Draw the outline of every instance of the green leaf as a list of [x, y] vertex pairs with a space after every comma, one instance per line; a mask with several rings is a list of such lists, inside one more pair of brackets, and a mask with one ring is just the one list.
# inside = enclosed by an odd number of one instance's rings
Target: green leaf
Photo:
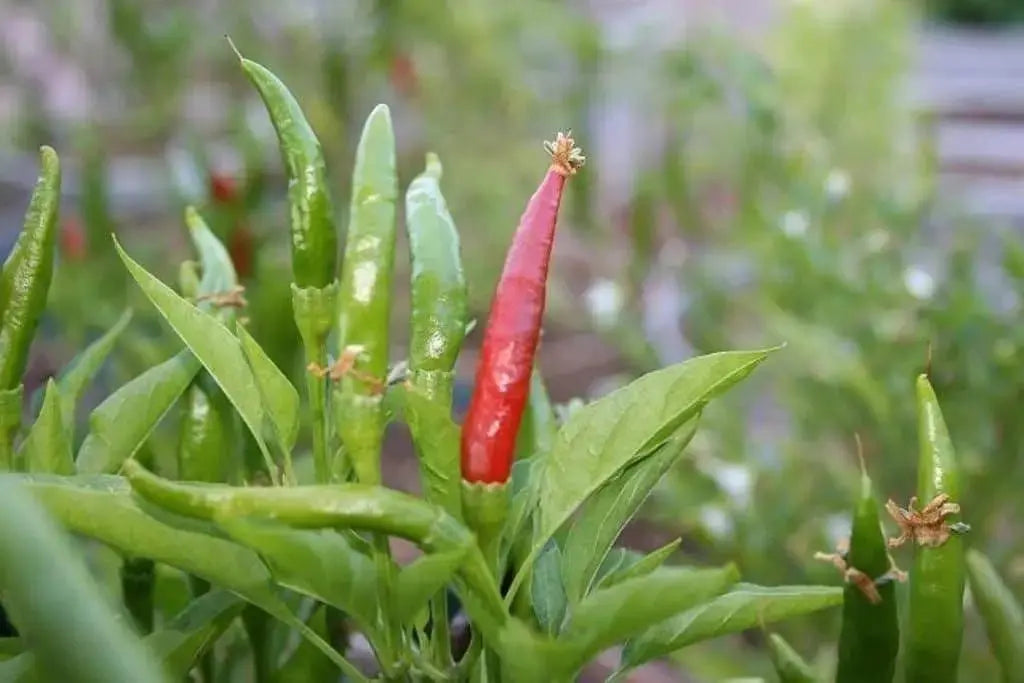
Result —
[[85, 389], [94, 378], [113, 349], [121, 333], [126, 329], [132, 318], [132, 310], [126, 310], [114, 325], [73, 359], [58, 380], [61, 398], [61, 413], [66, 423], [69, 441], [74, 439], [74, 425], [77, 406]]
[[545, 455], [550, 451], [557, 429], [554, 411], [540, 371], [535, 367], [532, 372], [528, 400], [517, 437], [516, 446], [516, 459], [521, 460]]
[[[202, 274], [197, 295], [205, 296], [228, 293], [238, 285], [237, 277], [231, 257], [225, 247], [209, 228], [195, 208], [189, 205], [185, 210], [185, 221], [193, 243], [199, 255]], [[199, 307], [208, 311], [211, 307], [211, 303], [201, 302]]]
[[115, 238], [114, 243], [119, 255], [131, 274], [148, 298], [222, 389], [248, 426], [265, 459], [271, 477], [277, 480], [277, 471], [262, 436], [264, 413], [259, 387], [237, 337], [217, 319], [183, 299], [170, 288], [129, 257]]
[[8, 475], [0, 478], [0, 557], [5, 558], [0, 568], [0, 592], [4, 597], [4, 604], [22, 636], [30, 646], [45, 681], [131, 681], [139, 683], [163, 683], [163, 678], [138, 639], [124, 621], [118, 618], [101, 596], [101, 592], [67, 534], [58, 528], [43, 506], [36, 502], [19, 477]]
[[10, 479], [18, 479], [54, 517], [70, 531], [99, 541], [128, 556], [149, 558], [176, 568], [237, 594], [297, 630], [341, 667], [350, 666], [331, 647], [299, 620], [278, 595], [269, 571], [256, 554], [241, 545], [208, 534], [176, 527], [152, 516], [140, 507], [127, 481], [121, 477], [106, 475], [63, 477], [48, 475], [5, 475]]
[[411, 623], [424, 608], [430, 599], [441, 591], [450, 583], [463, 560], [466, 553], [465, 549], [424, 555], [402, 568], [398, 574], [394, 595], [394, 620], [402, 624]]
[[244, 327], [238, 325], [237, 332], [244, 353], [258, 385], [265, 410], [271, 421], [282, 448], [286, 453], [290, 453], [295, 444], [299, 427], [299, 409], [300, 399], [297, 391], [288, 379]]
[[702, 356], [646, 375], [577, 411], [558, 433], [540, 479], [539, 513], [540, 517], [539, 537], [534, 539], [535, 547], [543, 545], [586, 499], [628, 465], [650, 454], [667, 441], [710, 400], [745, 378], [770, 352], [770, 350], [726, 352]]
[[595, 591], [573, 607], [560, 639], [575, 644], [577, 658], [575, 663], [580, 666], [604, 649], [629, 638], [668, 618], [722, 593], [738, 579], [738, 571], [732, 564], [722, 568], [702, 569], [663, 567], [645, 576], [628, 580], [611, 587]]
[[21, 458], [27, 471], [35, 473], [70, 474], [74, 472], [74, 464], [71, 445], [62, 412], [62, 403], [60, 390], [54, 380], [50, 379], [47, 383], [43, 404], [38, 417], [31, 427], [21, 447]]
[[373, 560], [354, 549], [345, 536], [331, 529], [315, 530], [300, 530], [281, 525], [239, 518], [218, 520], [217, 525], [233, 539], [257, 552], [268, 566], [276, 582], [283, 586], [318, 599], [350, 614], [365, 630], [373, 630], [378, 612], [376, 572]]
[[622, 582], [629, 579], [641, 577], [651, 573], [663, 565], [667, 558], [678, 549], [682, 539], [676, 539], [646, 555], [625, 549], [617, 549], [609, 553], [599, 575], [598, 584], [599, 588], [606, 588]]
[[0, 660], [9, 659], [18, 655], [25, 651], [26, 646], [24, 642], [21, 638], [13, 637], [0, 638]]
[[38, 679], [35, 672], [35, 662], [33, 654], [27, 651], [11, 658], [0, 662], [0, 681], [7, 683], [35, 683]]
[[557, 543], [550, 541], [536, 561], [530, 589], [532, 605], [535, 617], [543, 632], [550, 635], [557, 635], [561, 628], [566, 613], [567, 601], [561, 574], [561, 563], [562, 557]]
[[767, 587], [740, 583], [732, 590], [707, 603], [660, 623], [626, 645], [623, 654], [623, 668], [632, 668], [697, 642], [739, 632], [762, 625], [810, 613], [842, 604], [843, 588], [826, 586], [783, 586]]
[[[300, 642], [285, 663], [272, 674], [270, 683], [308, 683], [312, 681], [324, 681], [336, 679], [333, 664], [317, 649], [304, 640]], [[313, 614], [307, 623], [314, 633], [326, 640], [328, 633], [325, 614], [327, 609], [321, 605]]]
[[1024, 679], [1024, 611], [988, 559], [981, 553], [973, 549], [968, 551], [966, 559], [968, 578], [972, 596], [982, 617], [992, 650], [1003, 670], [1004, 678], [1007, 683], [1021, 683]]
[[564, 544], [563, 571], [568, 599], [573, 603], [577, 602], [590, 590], [598, 570], [621, 530], [637, 511], [660, 479], [679, 458], [695, 434], [699, 421], [699, 412], [678, 428], [672, 437], [649, 456], [634, 462], [608, 481], [585, 502], [569, 528]]
[[118, 389], [93, 410], [89, 418], [90, 430], [78, 453], [76, 463], [78, 472], [85, 474], [111, 473], [115, 471], [140, 448], [164, 416], [185, 391], [200, 367], [194, 356], [186, 349], [166, 361], [147, 370]]
[[813, 670], [793, 648], [778, 634], [772, 633], [769, 636], [770, 655], [780, 683], [817, 683], [818, 679]]
[[532, 458], [515, 462], [512, 468], [510, 486], [510, 509], [503, 532], [503, 557], [507, 556], [523, 531], [535, 508], [534, 502], [537, 494], [536, 475], [539, 470], [540, 459]]
[[195, 665], [201, 655], [209, 649], [241, 612], [245, 602], [240, 598], [227, 590], [215, 589], [197, 598], [159, 630], [146, 637], [144, 641], [153, 653], [163, 661], [164, 669], [171, 680], [183, 680]]

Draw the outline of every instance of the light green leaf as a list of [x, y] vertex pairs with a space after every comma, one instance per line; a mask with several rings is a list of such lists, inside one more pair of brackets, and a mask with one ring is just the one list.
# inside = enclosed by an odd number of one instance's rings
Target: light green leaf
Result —
[[273, 424], [275, 432], [284, 452], [290, 453], [295, 444], [299, 427], [299, 409], [300, 399], [297, 391], [288, 379], [244, 327], [238, 325], [237, 332], [245, 356], [248, 361], [259, 388], [264, 407]]
[[819, 679], [813, 670], [793, 648], [779, 634], [771, 633], [768, 640], [771, 659], [780, 683], [819, 683]]
[[539, 513], [540, 517], [539, 537], [534, 540], [535, 547], [543, 545], [587, 498], [628, 465], [648, 455], [671, 438], [684, 423], [696, 415], [707, 402], [745, 378], [773, 349], [754, 351], [722, 352], [699, 357], [646, 375], [577, 411], [558, 433], [540, 479]]
[[276, 582], [283, 586], [318, 599], [348, 613], [359, 623], [361, 628], [372, 631], [377, 617], [377, 594], [376, 571], [372, 560], [352, 547], [346, 538], [332, 529], [314, 530], [298, 530], [287, 526], [239, 518], [218, 520], [217, 525], [233, 539], [257, 552], [268, 566]]
[[[197, 293], [200, 296], [205, 296], [228, 293], [238, 285], [237, 276], [230, 255], [224, 246], [208, 227], [194, 207], [188, 206], [185, 210], [185, 221], [193, 243], [200, 257], [202, 276]], [[199, 307], [208, 311], [211, 306], [208, 302], [200, 302]]]
[[73, 440], [76, 408], [85, 389], [98, 372], [113, 349], [121, 333], [126, 329], [132, 318], [132, 310], [126, 310], [114, 325], [73, 359], [58, 380], [61, 398], [61, 413], [65, 421], [69, 440]]
[[35, 473], [70, 474], [74, 472], [72, 449], [61, 408], [62, 403], [60, 390], [54, 380], [50, 379], [47, 383], [43, 404], [38, 417], [32, 426], [21, 447], [21, 458], [27, 471]]
[[740, 583], [734, 589], [712, 601], [658, 624], [627, 644], [623, 653], [623, 668], [632, 668], [692, 644], [708, 639], [739, 632], [762, 625], [840, 605], [842, 604], [842, 588], [827, 586], [783, 586], [767, 587]]
[[607, 557], [598, 578], [598, 586], [603, 589], [627, 580], [644, 576], [652, 572], [662, 566], [669, 556], [676, 551], [681, 543], [681, 539], [676, 539], [646, 555], [625, 549], [614, 549]]
[[241, 598], [225, 590], [215, 589], [197, 598], [159, 630], [146, 637], [144, 641], [153, 653], [163, 661], [164, 669], [171, 680], [183, 680], [195, 665], [200, 656], [210, 648], [240, 613], [245, 603]]
[[140, 507], [127, 481], [121, 477], [106, 475], [63, 477], [47, 475], [6, 475], [0, 478], [18, 479], [51, 514], [70, 531], [99, 541], [128, 556], [149, 558], [176, 568], [237, 594], [298, 631], [342, 668], [350, 666], [340, 655], [296, 617], [279, 596], [267, 568], [255, 553], [240, 545], [205, 533], [177, 527], [150, 515]]
[[557, 635], [561, 628], [567, 607], [565, 589], [562, 582], [561, 569], [562, 555], [556, 542], [550, 541], [536, 561], [531, 584], [531, 602], [536, 619], [543, 632], [549, 635]]
[[574, 603], [581, 599], [591, 588], [598, 570], [621, 530], [645, 501], [656, 484], [680, 457], [696, 432], [699, 421], [699, 412], [681, 426], [672, 437], [649, 456], [634, 462], [608, 481], [585, 502], [573, 521], [565, 538], [563, 560], [563, 572], [568, 600]]
[[575, 665], [580, 666], [604, 649], [623, 641], [666, 619], [713, 597], [728, 589], [738, 578], [738, 571], [732, 564], [722, 568], [702, 569], [662, 567], [645, 576], [628, 580], [611, 587], [595, 591], [571, 608], [569, 618], [559, 639], [574, 644], [576, 651]]
[[265, 459], [271, 477], [277, 480], [277, 471], [262, 436], [263, 420], [265, 416], [258, 384], [242, 350], [241, 344], [235, 335], [216, 318], [191, 304], [129, 257], [115, 238], [115, 248], [131, 274], [148, 298], [222, 389], [248, 426]]
[[395, 621], [404, 624], [411, 623], [418, 613], [422, 612], [430, 598], [442, 591], [452, 580], [466, 554], [465, 548], [459, 550], [423, 555], [401, 569], [398, 575], [394, 595]]
[[59, 528], [43, 506], [36, 502], [19, 475], [0, 476], [0, 557], [5, 558], [0, 568], [0, 592], [4, 597], [4, 603], [20, 633], [30, 645], [43, 680], [62, 681], [132, 681], [136, 683], [163, 683], [163, 677], [138, 638], [101, 597], [101, 592], [68, 535]]
[[139, 449], [162, 419], [187, 388], [201, 365], [187, 348], [163, 363], [150, 368], [121, 387], [94, 409], [89, 418], [90, 430], [78, 452], [76, 464], [79, 473], [88, 474], [110, 473], [115, 471]]

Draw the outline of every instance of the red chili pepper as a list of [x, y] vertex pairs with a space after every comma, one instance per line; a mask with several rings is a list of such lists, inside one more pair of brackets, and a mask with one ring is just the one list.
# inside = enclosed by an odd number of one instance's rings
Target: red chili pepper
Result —
[[238, 194], [238, 185], [234, 178], [213, 171], [210, 176], [210, 191], [213, 197], [218, 203], [227, 204], [234, 202], [237, 198]]
[[241, 279], [247, 278], [252, 272], [255, 247], [253, 235], [246, 224], [239, 224], [230, 233], [227, 248], [237, 275]]
[[493, 300], [479, 360], [474, 388], [462, 430], [461, 453], [461, 469], [463, 480], [470, 483], [503, 483], [508, 479], [514, 457], [516, 437], [527, 398], [545, 303], [547, 277], [559, 206], [566, 179], [581, 167], [585, 159], [570, 136], [559, 133], [556, 141], [544, 143], [553, 160], [541, 184], [529, 201], [515, 234]]
[[60, 247], [61, 251], [69, 261], [76, 262], [81, 262], [86, 258], [87, 254], [86, 239], [84, 229], [81, 221], [76, 217], [72, 216], [65, 219], [62, 224], [60, 232]]
[[392, 60], [390, 67], [390, 80], [393, 87], [401, 94], [405, 96], [412, 96], [417, 92], [418, 80], [414, 62], [406, 53], [398, 53]]

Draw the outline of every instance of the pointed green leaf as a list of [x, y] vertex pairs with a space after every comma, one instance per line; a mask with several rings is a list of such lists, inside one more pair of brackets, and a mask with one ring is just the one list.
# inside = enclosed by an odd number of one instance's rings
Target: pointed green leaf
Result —
[[[681, 543], [681, 539], [676, 539], [646, 555], [625, 549], [615, 549], [606, 557], [606, 562], [598, 576], [598, 587], [606, 588], [629, 579], [645, 576], [662, 566], [669, 556], [676, 551]], [[614, 555], [614, 561], [609, 564], [608, 560], [612, 560]]]
[[187, 348], [166, 361], [147, 370], [118, 389], [93, 410], [89, 418], [90, 430], [77, 455], [76, 465], [79, 473], [88, 474], [110, 473], [115, 471], [139, 449], [162, 419], [187, 388], [201, 365]]
[[707, 603], [658, 624], [627, 644], [623, 653], [623, 667], [631, 668], [700, 641], [740, 632], [758, 626], [810, 613], [842, 604], [843, 591], [840, 587], [820, 586], [785, 586], [767, 587], [740, 583], [730, 591]]
[[47, 384], [42, 407], [38, 416], [21, 447], [21, 458], [27, 471], [35, 473], [70, 474], [74, 472], [72, 449], [61, 408], [62, 401], [60, 391], [56, 382], [51, 378]]
[[597, 590], [573, 607], [560, 639], [574, 644], [577, 649], [577, 663], [581, 665], [606, 648], [623, 641], [681, 612], [722, 593], [738, 580], [738, 572], [735, 566], [729, 565], [723, 568], [701, 569], [662, 567], [645, 576], [625, 581], [609, 588]]
[[233, 539], [257, 552], [264, 560], [278, 584], [318, 599], [348, 613], [365, 629], [373, 629], [377, 615], [377, 598], [376, 571], [372, 559], [355, 550], [343, 535], [331, 529], [317, 530], [298, 530], [282, 525], [241, 519], [221, 519], [217, 524]]
[[567, 607], [567, 600], [561, 574], [562, 557], [558, 545], [550, 540], [547, 546], [537, 559], [530, 587], [531, 593], [531, 602], [536, 619], [543, 632], [549, 635], [557, 635], [561, 628]]
[[745, 378], [772, 350], [712, 353], [651, 373], [579, 410], [559, 431], [541, 476], [539, 502], [540, 530], [534, 546], [543, 545], [587, 498], [627, 466], [651, 453], [671, 438], [684, 423], [696, 415], [707, 402]]
[[1002, 668], [1006, 683], [1021, 683], [1024, 679], [1024, 611], [986, 556], [975, 550], [969, 550], [966, 557], [968, 578], [972, 595], [984, 622], [991, 648]]
[[403, 624], [410, 623], [425, 607], [429, 600], [443, 590], [452, 580], [466, 554], [465, 549], [423, 555], [400, 570], [397, 578], [394, 596], [395, 609], [394, 620]]
[[106, 475], [59, 477], [47, 475], [6, 475], [10, 479], [17, 478], [53, 516], [72, 532], [95, 539], [128, 556], [144, 557], [172, 566], [237, 594], [298, 631], [342, 668], [350, 665], [321, 638], [297, 618], [279, 596], [267, 568], [254, 552], [236, 543], [200, 532], [174, 526], [151, 515], [140, 507], [127, 481], [121, 477]]
[[[194, 207], [188, 206], [185, 211], [185, 221], [193, 243], [200, 256], [202, 275], [197, 293], [198, 296], [205, 296], [228, 293], [238, 285], [237, 277], [232, 260], [226, 248], [210, 229]], [[199, 307], [209, 311], [211, 306], [208, 302], [201, 302]]]
[[554, 411], [540, 371], [536, 366], [532, 372], [527, 406], [524, 412], [516, 443], [516, 459], [521, 460], [546, 455], [551, 449], [557, 429]]
[[154, 655], [163, 660], [164, 669], [171, 680], [181, 680], [185, 678], [203, 653], [211, 647], [240, 613], [245, 603], [241, 598], [225, 590], [216, 589], [197, 598], [159, 630], [146, 637], [144, 641]]
[[73, 359], [58, 380], [61, 398], [61, 413], [65, 420], [69, 439], [74, 440], [74, 425], [77, 406], [85, 389], [94, 378], [113, 349], [121, 333], [126, 329], [132, 318], [132, 310], [126, 310], [114, 325]]
[[696, 432], [699, 420], [699, 412], [681, 426], [673, 436], [650, 455], [633, 463], [612, 478], [586, 501], [570, 526], [564, 545], [563, 568], [567, 596], [571, 602], [577, 602], [590, 590], [598, 570], [621, 530], [637, 511], [660, 479], [680, 457]]
[[115, 238], [114, 242], [116, 250], [131, 274], [148, 298], [222, 389], [235, 407], [250, 430], [265, 459], [271, 477], [277, 479], [276, 469], [262, 436], [264, 413], [258, 384], [241, 348], [241, 344], [232, 332], [213, 316], [204, 312], [181, 297], [128, 256]]
[[299, 425], [299, 396], [297, 391], [285, 375], [244, 327], [238, 325], [237, 332], [243, 351], [252, 371], [259, 389], [264, 408], [271, 420], [278, 438], [284, 451], [290, 453], [296, 441]]
[[0, 557], [5, 558], [0, 568], [0, 592], [4, 597], [4, 604], [22, 636], [30, 646], [44, 680], [63, 681], [132, 681], [138, 683], [163, 683], [163, 678], [138, 638], [101, 597], [101, 592], [68, 535], [59, 528], [43, 506], [38, 503], [17, 474], [0, 477]]
[[780, 683], [817, 683], [819, 680], [812, 669], [794, 649], [778, 634], [772, 633], [769, 638], [770, 653], [773, 665], [779, 678]]

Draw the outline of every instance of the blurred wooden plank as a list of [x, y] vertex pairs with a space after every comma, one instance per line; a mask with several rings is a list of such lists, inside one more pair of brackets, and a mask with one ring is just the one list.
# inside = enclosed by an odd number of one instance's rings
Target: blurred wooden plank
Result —
[[[945, 122], [938, 126], [936, 131], [938, 150], [943, 167], [956, 167], [959, 172], [974, 172], [1015, 177], [1024, 177], [1024, 126], [1005, 123], [995, 124], [985, 122], [977, 123], [963, 122]], [[1024, 109], [1020, 113], [1024, 118]]]

